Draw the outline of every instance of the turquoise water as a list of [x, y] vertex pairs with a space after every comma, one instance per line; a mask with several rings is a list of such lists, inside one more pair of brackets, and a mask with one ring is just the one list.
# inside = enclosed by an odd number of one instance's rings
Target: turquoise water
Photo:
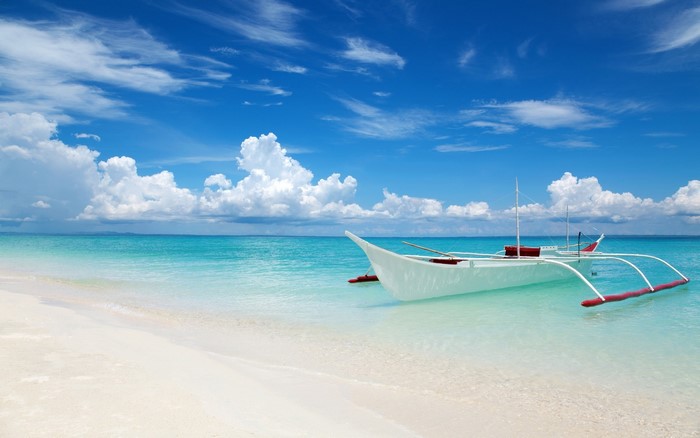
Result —
[[[365, 273], [369, 266], [363, 252], [345, 237], [208, 237], [186, 236], [57, 236], [0, 234], [0, 270], [26, 273], [75, 287], [76, 293], [95, 301], [126, 307], [195, 314], [202, 318], [250, 317], [362, 336], [375, 342], [396, 346], [425, 355], [466, 361], [488, 367], [505, 367], [533, 375], [555, 375], [570, 379], [667, 395], [686, 400], [700, 400], [700, 281], [700, 237], [607, 237], [601, 249], [608, 252], [653, 254], [670, 262], [692, 280], [689, 284], [655, 294], [592, 308], [581, 308], [580, 301], [594, 296], [580, 282], [569, 281], [409, 303], [398, 303], [376, 283], [350, 285], [346, 280]], [[629, 267], [596, 264], [593, 283], [605, 294], [640, 289], [644, 284]], [[491, 252], [513, 242], [507, 238], [413, 238], [413, 243], [446, 251], [461, 250]], [[660, 264], [641, 263], [653, 284], [676, 280], [675, 274]], [[401, 239], [375, 238], [370, 241], [408, 254], [419, 251], [401, 244]], [[523, 245], [563, 243], [547, 239], [523, 238]]]

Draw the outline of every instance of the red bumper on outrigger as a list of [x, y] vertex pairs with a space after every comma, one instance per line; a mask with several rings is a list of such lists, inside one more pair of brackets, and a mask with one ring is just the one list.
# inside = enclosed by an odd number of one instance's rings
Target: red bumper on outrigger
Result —
[[375, 275], [362, 275], [355, 278], [353, 278], [348, 280], [349, 283], [354, 283], [367, 282], [378, 281], [378, 277]]
[[653, 293], [666, 289], [668, 289], [688, 283], [690, 280], [687, 278], [683, 278], [675, 281], [654, 286], [653, 288], [649, 287], [643, 288], [636, 291], [632, 291], [619, 294], [605, 295], [604, 296], [582, 301], [581, 305], [585, 307], [590, 307], [600, 305], [609, 302], [621, 301], [630, 298], [638, 297], [646, 294]]

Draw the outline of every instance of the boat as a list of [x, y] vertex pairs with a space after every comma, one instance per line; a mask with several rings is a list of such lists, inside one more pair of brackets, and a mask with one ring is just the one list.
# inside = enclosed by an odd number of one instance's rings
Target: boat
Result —
[[[402, 243], [435, 254], [430, 256], [422, 255], [402, 255], [375, 245], [348, 231], [344, 233], [363, 250], [370, 262], [371, 267], [368, 273], [348, 281], [355, 283], [377, 281], [395, 298], [401, 301], [410, 301], [524, 286], [568, 279], [578, 279], [594, 293], [595, 297], [581, 302], [582, 306], [589, 307], [640, 296], [688, 283], [689, 279], [669, 263], [657, 257], [644, 254], [624, 254], [604, 253], [597, 250], [605, 236], [601, 234], [599, 238], [591, 243], [579, 243], [570, 246], [567, 232], [567, 243], [565, 247], [551, 246], [528, 247], [520, 245], [519, 220], [517, 205], [517, 185], [516, 181], [516, 245], [508, 245], [501, 251], [491, 254], [467, 252], [444, 252], [407, 242]], [[620, 263], [631, 268], [642, 278], [646, 285], [643, 289], [617, 294], [603, 295], [591, 282], [593, 261], [604, 260]], [[662, 263], [680, 277], [676, 280], [654, 286], [638, 266], [630, 260], [636, 258], [642, 258]], [[368, 275], [372, 269], [376, 275]]]

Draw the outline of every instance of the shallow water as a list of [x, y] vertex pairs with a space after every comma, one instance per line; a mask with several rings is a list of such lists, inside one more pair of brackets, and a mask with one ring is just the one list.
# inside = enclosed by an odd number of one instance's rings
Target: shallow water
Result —
[[[591, 291], [575, 280], [408, 303], [397, 302], [377, 283], [350, 285], [346, 280], [365, 273], [369, 266], [364, 254], [347, 238], [283, 237], [114, 236], [57, 236], [0, 234], [0, 270], [30, 274], [73, 287], [78, 293], [112, 311], [129, 315], [141, 309], [181, 313], [196, 319], [234, 320], [240, 317], [280, 321], [287, 324], [349, 334], [431, 357], [462, 360], [485, 367], [505, 368], [535, 376], [554, 376], [687, 400], [700, 400], [700, 287], [698, 281], [656, 294], [593, 308], [582, 308], [579, 301], [593, 297]], [[601, 249], [607, 252], [653, 254], [670, 262], [692, 280], [700, 277], [700, 237], [607, 237]], [[644, 282], [627, 266], [596, 263], [593, 283], [605, 294], [643, 288]], [[411, 239], [418, 244], [446, 251], [462, 250], [492, 252], [511, 242], [508, 238]], [[675, 274], [660, 264], [640, 263], [654, 285], [677, 279]], [[372, 242], [406, 253], [418, 252], [401, 244], [401, 239], [379, 238]], [[524, 238], [522, 244], [554, 244], [550, 239]]]

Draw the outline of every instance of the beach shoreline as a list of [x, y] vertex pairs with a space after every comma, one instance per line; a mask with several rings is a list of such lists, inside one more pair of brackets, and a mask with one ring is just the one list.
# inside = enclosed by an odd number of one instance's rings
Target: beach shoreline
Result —
[[520, 375], [509, 370], [479, 369], [467, 363], [448, 363], [366, 344], [362, 339], [315, 329], [282, 329], [267, 321], [247, 320], [234, 327], [218, 327], [216, 323], [197, 328], [185, 321], [146, 316], [129, 308], [91, 301], [70, 301], [59, 289], [70, 289], [70, 296], [81, 297], [81, 291], [21, 274], [4, 273], [0, 283], [0, 429], [3, 436], [192, 436], [509, 436], [700, 436], [696, 405], [675, 405], [659, 400], [561, 381]]

